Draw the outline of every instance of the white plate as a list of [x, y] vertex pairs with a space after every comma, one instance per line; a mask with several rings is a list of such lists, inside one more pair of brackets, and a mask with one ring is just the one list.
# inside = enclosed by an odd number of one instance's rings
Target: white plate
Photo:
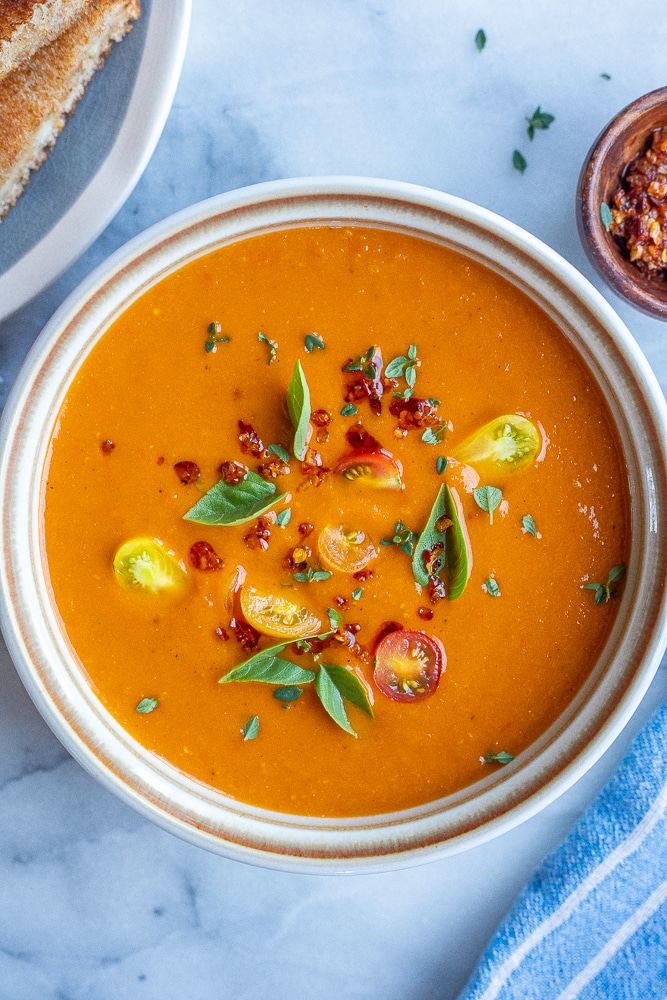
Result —
[[133, 190], [154, 151], [170, 109], [182, 67], [190, 24], [191, 0], [142, 0], [142, 14], [121, 44], [114, 45], [102, 70], [95, 76], [44, 164], [33, 175], [24, 193], [0, 225], [0, 321], [33, 298], [73, 263], [104, 229]]

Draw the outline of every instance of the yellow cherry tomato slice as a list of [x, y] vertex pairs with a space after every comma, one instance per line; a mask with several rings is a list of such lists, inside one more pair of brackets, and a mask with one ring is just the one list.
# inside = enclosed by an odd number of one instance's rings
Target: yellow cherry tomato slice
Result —
[[148, 537], [135, 537], [122, 544], [115, 553], [113, 564], [116, 579], [121, 586], [131, 589], [155, 594], [167, 591], [172, 591], [182, 588], [187, 582], [187, 573], [182, 563], [157, 539]]
[[389, 633], [378, 644], [375, 655], [374, 681], [380, 692], [391, 700], [408, 703], [422, 700], [433, 694], [437, 687], [446, 663], [445, 649], [437, 637], [422, 632], [400, 629]]
[[540, 432], [534, 424], [525, 417], [517, 414], [505, 414], [488, 423], [469, 437], [453, 451], [453, 457], [462, 463], [473, 466], [479, 474], [513, 474], [527, 468], [539, 454], [542, 444]]
[[243, 586], [240, 593], [240, 602], [241, 610], [247, 622], [264, 635], [285, 639], [295, 639], [319, 633], [322, 627], [321, 620], [310, 610], [284, 597], [260, 591], [251, 586]]
[[353, 574], [360, 571], [373, 559], [377, 556], [378, 552], [372, 540], [363, 531], [355, 529], [347, 530], [341, 526], [337, 527], [328, 525], [320, 533], [318, 539], [318, 553], [322, 563], [327, 569], [349, 574]]

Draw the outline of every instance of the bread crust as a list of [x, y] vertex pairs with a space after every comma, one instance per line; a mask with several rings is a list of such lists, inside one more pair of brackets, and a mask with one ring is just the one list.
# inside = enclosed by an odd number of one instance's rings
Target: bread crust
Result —
[[42, 3], [35, 0], [0, 0], [0, 79], [15, 69], [26, 64], [35, 52], [44, 45], [52, 41], [70, 27], [83, 12], [90, 0], [46, 0]]
[[96, 70], [100, 68], [114, 41], [118, 41], [130, 30], [132, 23], [140, 14], [140, 0], [92, 0], [81, 17], [56, 39], [41, 47], [24, 68], [15, 70], [0, 81], [0, 221], [20, 195], [31, 174], [43, 161]]

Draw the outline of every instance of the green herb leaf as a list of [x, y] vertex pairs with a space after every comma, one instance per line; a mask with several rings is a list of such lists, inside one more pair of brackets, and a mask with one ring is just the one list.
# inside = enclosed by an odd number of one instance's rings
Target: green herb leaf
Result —
[[442, 444], [447, 429], [447, 425], [444, 423], [425, 428], [421, 440], [430, 445]]
[[486, 592], [492, 597], [496, 597], [500, 596], [500, 589], [498, 584], [495, 578], [490, 576], [485, 582]]
[[555, 119], [553, 115], [541, 111], [541, 107], [538, 106], [532, 116], [525, 119], [528, 123], [527, 134], [532, 142], [536, 130], [547, 130]]
[[439, 456], [436, 461], [436, 470], [438, 474], [443, 474], [447, 467], [448, 461], [447, 457], [443, 456]]
[[253, 681], [279, 685], [302, 685], [312, 682], [315, 678], [315, 674], [311, 671], [305, 670], [288, 660], [277, 655], [285, 649], [286, 644], [270, 647], [256, 654], [220, 678], [219, 683], [227, 683], [241, 681]]
[[604, 72], [600, 74], [601, 78], [605, 79], [606, 80], [611, 80], [611, 75], [605, 72]]
[[352, 704], [359, 708], [373, 719], [374, 715], [366, 687], [355, 673], [341, 665], [327, 663], [320, 666], [320, 670], [324, 668], [332, 682], [343, 697]]
[[297, 360], [287, 392], [287, 406], [294, 431], [294, 440], [293, 449], [295, 457], [302, 461], [306, 455], [308, 433], [311, 410], [309, 388], [300, 361]]
[[349, 416], [354, 415], [358, 413], [358, 409], [352, 404], [348, 402], [341, 410], [341, 415], [345, 416]]
[[242, 729], [242, 732], [244, 741], [249, 741], [254, 739], [257, 737], [259, 730], [259, 718], [254, 714], [246, 723]]
[[219, 336], [222, 331], [221, 325], [216, 321], [210, 323], [207, 329], [207, 337], [205, 343], [205, 349], [207, 353], [216, 353], [218, 343], [228, 343], [231, 338]]
[[277, 354], [278, 344], [274, 341], [270, 339], [263, 333], [259, 331], [258, 336], [258, 340], [265, 343], [269, 348], [269, 356], [268, 363], [270, 366], [276, 358]]
[[515, 149], [512, 156], [512, 163], [514, 168], [522, 174], [524, 173], [527, 167], [527, 161], [519, 150]]
[[483, 510], [489, 514], [490, 524], [493, 524], [493, 514], [500, 504], [502, 500], [502, 492], [499, 488], [491, 486], [483, 486], [476, 488], [473, 492], [473, 496], [478, 506]]
[[281, 527], [286, 526], [290, 522], [292, 513], [291, 508], [288, 507], [279, 512], [276, 518], [276, 524]]
[[329, 571], [320, 569], [316, 570], [309, 566], [306, 571], [300, 571], [293, 574], [294, 579], [299, 582], [305, 582], [309, 583], [314, 582], [320, 582], [329, 579], [333, 574]]
[[357, 589], [353, 591], [351, 596], [355, 601], [360, 599], [363, 594], [363, 588], [357, 588]]
[[619, 564], [611, 568], [606, 583], [592, 583], [583, 585], [582, 589], [587, 589], [595, 591], [595, 604], [599, 605], [610, 600], [610, 598], [618, 596], [616, 591], [611, 584], [618, 582], [625, 576], [626, 568], [624, 564]]
[[346, 732], [356, 737], [355, 733], [348, 720], [342, 697], [329, 672], [329, 668], [321, 665], [315, 681], [315, 688], [319, 699], [326, 711], [335, 723]]
[[185, 520], [208, 525], [237, 525], [242, 524], [258, 516], [285, 498], [286, 494], [276, 495], [275, 484], [268, 482], [252, 471], [248, 471], [245, 479], [237, 483], [226, 483], [222, 480], [204, 494], [192, 508], [183, 516]]
[[315, 348], [323, 350], [325, 346], [324, 341], [317, 334], [307, 334], [305, 337], [305, 349], [308, 353], [312, 353]]
[[477, 32], [475, 38], [475, 43], [477, 50], [481, 53], [485, 46], [487, 41], [487, 37], [483, 29], [480, 28]]
[[600, 218], [606, 232], [609, 232], [613, 220], [611, 211], [608, 204], [605, 202], [600, 202]]
[[289, 464], [290, 459], [290, 455], [287, 449], [281, 445], [277, 444], [270, 444], [267, 449], [270, 454], [274, 454], [287, 464]]
[[385, 369], [385, 377], [394, 378], [402, 377], [406, 366], [410, 363], [410, 359], [404, 356], [400, 356], [395, 358], [388, 363]]
[[293, 685], [278, 687], [273, 693], [273, 697], [282, 702], [286, 702], [290, 703], [299, 699], [303, 692], [303, 688]]
[[[448, 599], [454, 600], [461, 596], [467, 584], [471, 563], [471, 557], [464, 527], [463, 511], [447, 485], [443, 483], [440, 488], [425, 528], [419, 537], [413, 556], [412, 566], [415, 579], [421, 586], [427, 586], [431, 578], [439, 575], [443, 569], [447, 569], [449, 574]], [[425, 553], [430, 553], [431, 566], [427, 567], [424, 557]], [[443, 532], [439, 527], [445, 518], [449, 525]], [[433, 558], [438, 546], [442, 546], [440, 557]]]
[[533, 517], [530, 515], [526, 515], [522, 517], [522, 526], [524, 531], [534, 537], [537, 537], [537, 531], [535, 523]]
[[484, 758], [484, 763], [498, 763], [504, 765], [511, 763], [514, 759], [513, 755], [505, 751], [501, 751], [497, 753], [487, 753]]
[[609, 584], [611, 583], [620, 581], [624, 577], [626, 572], [626, 568], [624, 564], [618, 564], [609, 571], [607, 583]]
[[153, 698], [143, 698], [136, 707], [136, 711], [142, 714], [150, 714], [156, 707], [157, 709], [159, 703], [157, 699]]
[[418, 534], [408, 529], [401, 520], [395, 523], [394, 535], [390, 538], [380, 540], [380, 545], [387, 546], [396, 545], [410, 557], [413, 553], [414, 545], [418, 539]]
[[340, 627], [343, 621], [343, 617], [341, 613], [336, 609], [332, 608], [328, 608], [327, 613], [332, 631]]

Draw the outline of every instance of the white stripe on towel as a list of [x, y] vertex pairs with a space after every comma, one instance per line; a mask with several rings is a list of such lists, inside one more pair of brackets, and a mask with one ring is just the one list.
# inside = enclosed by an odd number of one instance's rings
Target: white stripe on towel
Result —
[[605, 857], [595, 869], [589, 874], [551, 915], [544, 920], [521, 944], [517, 946], [503, 963], [497, 968], [480, 1000], [495, 1000], [507, 980], [519, 967], [526, 955], [531, 951], [550, 933], [567, 920], [576, 907], [596, 888], [613, 869], [638, 848], [643, 841], [662, 818], [667, 804], [667, 782], [661, 788], [651, 806], [642, 819], [630, 834], [615, 850]]

